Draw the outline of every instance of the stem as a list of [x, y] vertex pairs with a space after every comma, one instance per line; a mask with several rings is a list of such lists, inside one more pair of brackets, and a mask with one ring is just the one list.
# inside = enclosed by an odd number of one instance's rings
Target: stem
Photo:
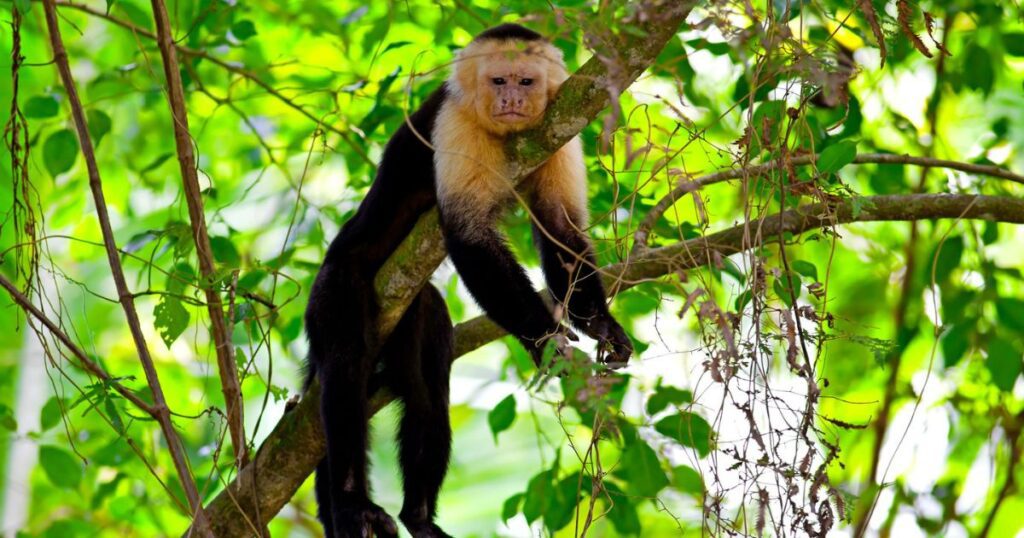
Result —
[[[357, 154], [368, 164], [371, 170], [375, 169], [375, 163], [361, 146], [354, 141], [350, 132], [344, 131], [325, 122], [254, 74], [244, 69], [201, 50], [191, 48], [174, 42], [173, 47], [179, 52], [184, 55], [203, 59], [231, 73], [239, 76], [251, 82], [303, 116], [314, 122], [320, 127], [336, 134]], [[107, 21], [148, 39], [158, 40], [158, 36], [148, 30], [116, 17], [112, 16], [105, 12], [82, 4], [61, 1], [56, 3], [59, 7], [74, 9]]]
[[189, 130], [183, 85], [166, 7], [163, 0], [151, 0], [157, 32], [157, 42], [162, 57], [172, 117], [177, 154], [202, 280], [202, 287], [205, 294], [211, 325], [211, 333], [215, 346], [222, 392], [225, 400], [226, 412], [236, 463], [241, 468], [247, 461], [247, 446], [245, 438], [242, 395], [230, 337], [226, 326], [221, 298], [215, 287], [216, 270], [205, 221], [202, 195], [198, 179], [193, 143]]
[[[693, 180], [681, 180], [673, 190], [661, 199], [647, 214], [634, 233], [634, 249], [646, 244], [650, 231], [667, 210], [673, 206], [682, 196], [712, 184], [735, 179], [761, 176], [777, 170], [783, 169], [788, 165], [798, 166], [816, 163], [820, 155], [803, 155], [785, 161], [780, 159], [761, 164], [722, 171], [706, 175]], [[903, 164], [933, 168], [946, 168], [973, 174], [999, 178], [1024, 185], [1024, 176], [993, 165], [982, 165], [942, 159], [904, 155], [874, 153], [858, 155], [854, 158], [853, 164]]]
[[[874, 435], [867, 491], [871, 493], [869, 508], [857, 510], [854, 525], [854, 536], [863, 536], [866, 530], [877, 501], [877, 496], [885, 477], [875, 483], [880, 464], [881, 451], [891, 415], [893, 404], [897, 396], [897, 388], [903, 347], [916, 335], [916, 323], [913, 329], [907, 326], [907, 315], [911, 299], [919, 288], [913, 285], [917, 266], [916, 248], [918, 244], [919, 230], [916, 221], [910, 221], [909, 226], [909, 239], [904, 248], [906, 260], [899, 298], [894, 313], [894, 324], [897, 347], [889, 352], [887, 359], [888, 376], [883, 397], [882, 407], [872, 425]], [[936, 64], [936, 83], [928, 102], [927, 119], [933, 148], [937, 142], [938, 132], [937, 127], [939, 103], [941, 98], [945, 69], [946, 47], [948, 43], [953, 16], [947, 15], [943, 24], [944, 30], [942, 44]], [[932, 166], [924, 165], [921, 169], [914, 193], [922, 193], [925, 189], [927, 176]]]
[[158, 423], [167, 442], [168, 448], [194, 517], [193, 525], [204, 536], [210, 534], [198, 491], [190, 470], [183, 444], [174, 428], [159, 378], [143, 334], [134, 302], [134, 297], [128, 288], [116, 245], [102, 188], [102, 184], [92, 142], [89, 135], [85, 115], [69, 65], [68, 58], [60, 32], [54, 0], [43, 0], [45, 16], [56, 66], [68, 97], [83, 156], [86, 162], [90, 188], [93, 196], [108, 262], [122, 308], [150, 389], [153, 395], [152, 415]]

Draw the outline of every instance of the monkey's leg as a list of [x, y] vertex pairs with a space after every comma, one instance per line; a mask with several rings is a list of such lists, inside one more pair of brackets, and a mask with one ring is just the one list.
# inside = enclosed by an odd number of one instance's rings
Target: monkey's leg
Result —
[[387, 357], [389, 361], [387, 368], [389, 383], [403, 403], [403, 414], [399, 429], [400, 460], [404, 483], [404, 505], [399, 517], [414, 538], [441, 538], [450, 536], [434, 524], [438, 494], [448, 467], [451, 443], [451, 430], [449, 418], [449, 384], [450, 368], [453, 357], [453, 327], [443, 299], [434, 286], [426, 285], [401, 322], [404, 328], [393, 341]]
[[316, 490], [321, 514], [328, 538], [368, 537], [371, 531], [379, 538], [397, 537], [397, 527], [393, 519], [369, 500], [367, 477], [368, 413], [367, 404], [367, 388], [373, 360], [367, 356], [363, 331], [372, 316], [365, 290], [354, 273], [336, 268], [327, 268], [318, 276], [307, 312], [307, 328], [310, 338], [310, 358], [321, 383], [321, 413], [327, 441], [327, 457], [318, 467]]

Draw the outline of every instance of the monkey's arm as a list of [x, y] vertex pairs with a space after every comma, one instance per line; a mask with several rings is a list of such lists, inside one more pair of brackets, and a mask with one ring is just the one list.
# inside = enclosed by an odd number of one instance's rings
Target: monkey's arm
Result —
[[582, 230], [586, 223], [586, 187], [582, 153], [578, 139], [574, 139], [533, 174], [534, 188], [530, 201], [534, 220], [534, 236], [540, 251], [544, 273], [554, 300], [566, 307], [569, 318], [575, 326], [599, 342], [599, 359], [606, 362], [625, 363], [632, 353], [632, 344], [619, 323], [610, 314], [590, 242]]
[[538, 363], [546, 340], [559, 332], [559, 325], [530, 282], [525, 272], [510, 252], [502, 235], [495, 230], [492, 223], [468, 221], [442, 211], [441, 215], [446, 244], [451, 259], [464, 283], [477, 302], [497, 324], [519, 339]]

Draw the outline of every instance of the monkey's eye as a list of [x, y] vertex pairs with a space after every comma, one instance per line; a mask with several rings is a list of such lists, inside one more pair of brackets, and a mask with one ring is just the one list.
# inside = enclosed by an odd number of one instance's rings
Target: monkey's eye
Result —
[[533, 84], [533, 79], [531, 78], [524, 78], [520, 80], [520, 85], [525, 86], [529, 86]]
[[505, 85], [506, 83], [506, 79], [502, 77], [497, 77], [492, 79], [493, 84], [498, 85]]

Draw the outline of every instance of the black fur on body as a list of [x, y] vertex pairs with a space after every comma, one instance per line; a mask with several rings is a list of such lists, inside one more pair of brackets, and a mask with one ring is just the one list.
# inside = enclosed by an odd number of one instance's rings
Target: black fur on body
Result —
[[[317, 468], [314, 488], [327, 538], [398, 536], [395, 521], [370, 499], [367, 471], [369, 398], [378, 387], [387, 386], [404, 405], [398, 438], [405, 499], [399, 518], [415, 538], [448, 537], [434, 522], [439, 491], [448, 467], [451, 439], [448, 404], [449, 375], [453, 354], [453, 327], [441, 294], [430, 283], [424, 287], [374, 357], [372, 339], [379, 309], [373, 285], [375, 275], [422, 215], [439, 201], [434, 152], [414, 132], [438, 145], [437, 129], [470, 129], [476, 126], [459, 122], [445, 106], [455, 99], [450, 81], [434, 92], [392, 137], [384, 150], [377, 176], [362, 204], [331, 243], [311, 291], [306, 313], [306, 330], [310, 345], [306, 386], [318, 375], [322, 389], [321, 413], [327, 440], [327, 454]], [[471, 209], [458, 204], [440, 204], [442, 227], [450, 257], [469, 291], [492, 319], [519, 339], [539, 362], [545, 340], [561, 331], [559, 321], [552, 316], [491, 221], [461, 215]], [[559, 199], [561, 190], [534, 186], [525, 195], [537, 220], [536, 235], [548, 284], [557, 301], [564, 302], [573, 325], [612, 348], [614, 357], [625, 361], [632, 349], [621, 327], [609, 315], [589, 242], [579, 228], [585, 220], [585, 207]], [[532, 42], [542, 40], [538, 34], [516, 25], [502, 25], [481, 34], [473, 42]], [[534, 184], [557, 181], [561, 165], [553, 164], [536, 172]], [[577, 142], [574, 151], [582, 168], [582, 154]], [[492, 200], [496, 212], [508, 200]], [[574, 172], [573, 183], [585, 178]]]

